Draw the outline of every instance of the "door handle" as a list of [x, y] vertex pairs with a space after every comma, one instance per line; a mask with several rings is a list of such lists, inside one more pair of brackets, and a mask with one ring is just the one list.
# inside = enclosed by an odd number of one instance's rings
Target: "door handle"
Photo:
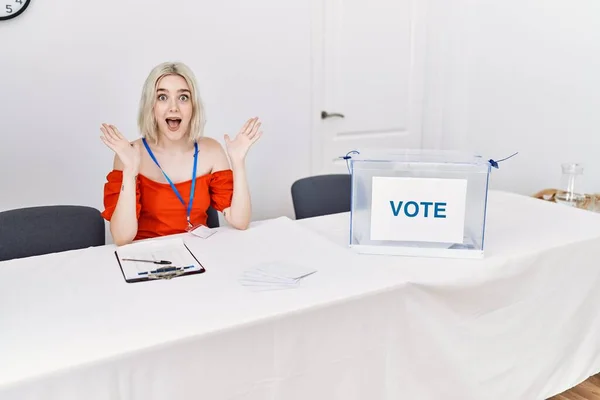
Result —
[[321, 114], [321, 118], [324, 119], [334, 117], [338, 117], [342, 118], [346, 117], [342, 114], [338, 113], [329, 113], [326, 111], [322, 111]]

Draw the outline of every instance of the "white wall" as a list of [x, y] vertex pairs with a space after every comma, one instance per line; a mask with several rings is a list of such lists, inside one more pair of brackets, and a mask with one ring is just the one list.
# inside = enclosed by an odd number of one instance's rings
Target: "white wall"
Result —
[[177, 60], [185, 62], [195, 71], [207, 110], [207, 134], [223, 143], [223, 133], [235, 133], [249, 117], [258, 116], [263, 120], [264, 136], [251, 150], [247, 159], [248, 177], [253, 199], [254, 219], [283, 215], [293, 216], [289, 186], [295, 179], [309, 174], [310, 160], [310, 13], [308, 1], [265, 0], [216, 2], [204, 0], [190, 1], [186, 0], [130, 2], [119, 0], [85, 1], [71, 0], [33, 1], [28, 10], [15, 20], [0, 23], [0, 139], [0, 210], [32, 205], [61, 203], [90, 205], [102, 209], [102, 191], [106, 175], [112, 167], [113, 154], [99, 139], [101, 122], [114, 123], [130, 139], [137, 138], [136, 113], [143, 82], [152, 67], [162, 61]]
[[600, 192], [600, 18], [600, 2], [593, 0], [570, 2], [563, 0], [513, 0], [499, 1], [453, 0], [432, 0], [430, 7], [428, 83], [426, 97], [425, 131], [426, 145], [433, 147], [471, 149], [489, 158], [501, 158], [519, 150], [519, 155], [501, 164], [499, 170], [493, 170], [491, 187], [529, 194], [546, 187], [555, 187], [559, 184], [562, 162], [582, 162], [587, 165], [584, 172], [588, 190]]

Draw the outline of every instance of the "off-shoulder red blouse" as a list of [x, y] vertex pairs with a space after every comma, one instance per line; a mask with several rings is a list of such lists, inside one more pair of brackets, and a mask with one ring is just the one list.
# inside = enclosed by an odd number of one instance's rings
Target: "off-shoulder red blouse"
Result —
[[[186, 210], [191, 188], [191, 180], [174, 184], [186, 203], [184, 207], [168, 183], [157, 182], [139, 174], [136, 183], [136, 211], [138, 222], [138, 231], [134, 240], [144, 239], [185, 232], [187, 227]], [[231, 169], [207, 174], [196, 178], [195, 193], [190, 217], [192, 225], [206, 224], [208, 207], [211, 206], [218, 211], [222, 211], [230, 206], [233, 193], [233, 174]], [[117, 205], [122, 183], [123, 171], [113, 170], [107, 176], [107, 181], [104, 187], [104, 210], [101, 215], [109, 222]]]

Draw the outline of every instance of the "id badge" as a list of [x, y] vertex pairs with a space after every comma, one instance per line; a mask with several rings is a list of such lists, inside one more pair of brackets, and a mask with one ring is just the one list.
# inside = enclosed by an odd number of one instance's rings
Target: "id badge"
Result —
[[191, 232], [205, 225], [201, 224], [193, 225], [192, 224], [188, 222], [188, 224], [186, 230], [187, 232]]
[[192, 235], [205, 239], [211, 236], [218, 231], [216, 230], [218, 229], [212, 229], [204, 225], [197, 225], [197, 226], [193, 228], [190, 232]]

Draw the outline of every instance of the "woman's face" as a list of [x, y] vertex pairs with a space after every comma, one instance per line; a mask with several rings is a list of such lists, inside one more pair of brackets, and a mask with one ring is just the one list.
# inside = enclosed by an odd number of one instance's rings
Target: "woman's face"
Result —
[[190, 124], [193, 108], [190, 89], [185, 79], [178, 75], [166, 75], [157, 82], [156, 98], [154, 108], [154, 115], [157, 122], [159, 133], [172, 141], [176, 141], [182, 138], [189, 133]]

